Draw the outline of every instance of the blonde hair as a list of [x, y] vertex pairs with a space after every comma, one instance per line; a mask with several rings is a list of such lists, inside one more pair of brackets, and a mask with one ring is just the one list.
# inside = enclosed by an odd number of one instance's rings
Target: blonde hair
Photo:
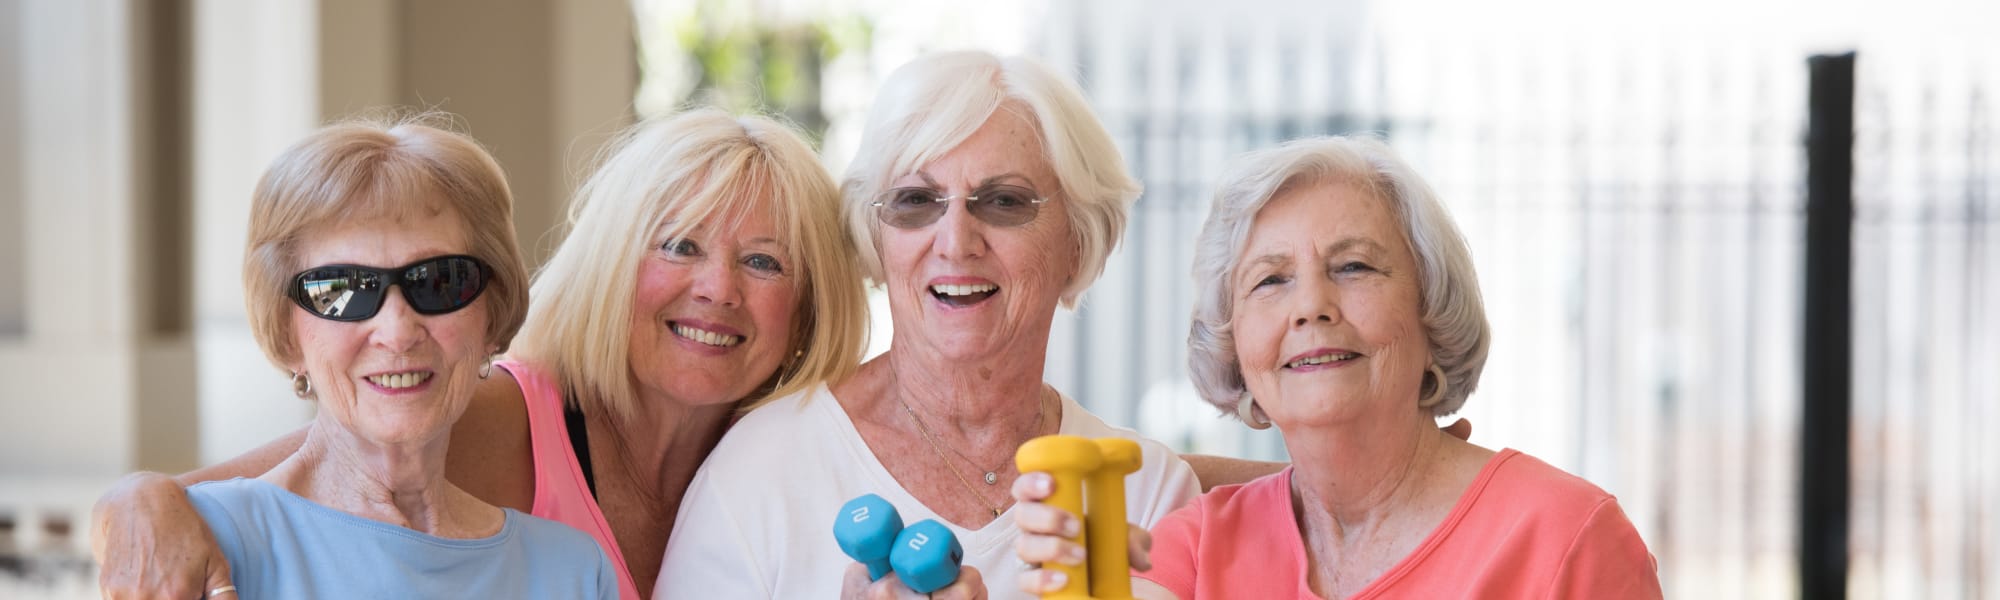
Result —
[[[1236, 356], [1232, 325], [1233, 301], [1227, 281], [1239, 264], [1257, 213], [1271, 200], [1290, 191], [1318, 183], [1343, 182], [1387, 202], [1402, 228], [1417, 265], [1422, 320], [1432, 360], [1442, 369], [1448, 387], [1441, 401], [1431, 408], [1436, 417], [1457, 412], [1477, 386], [1487, 356], [1490, 332], [1470, 251], [1453, 219], [1428, 184], [1384, 142], [1369, 137], [1336, 136], [1300, 139], [1242, 156], [1225, 174], [1210, 213], [1195, 242], [1194, 275], [1197, 288], [1189, 338], [1190, 376], [1200, 396], [1227, 414], [1238, 415], [1237, 404], [1247, 391]], [[1427, 374], [1420, 396], [1430, 395], [1436, 385]]]
[[447, 115], [427, 113], [399, 119], [360, 120], [326, 126], [282, 152], [265, 171], [254, 190], [243, 272], [246, 307], [254, 335], [267, 357], [283, 370], [303, 359], [292, 329], [290, 285], [294, 276], [311, 265], [300, 264], [299, 247], [321, 227], [361, 218], [450, 215], [464, 224], [469, 248], [465, 251], [493, 268], [493, 276], [478, 301], [487, 303], [489, 318], [484, 340], [494, 352], [504, 351], [526, 317], [527, 273], [514, 230], [511, 193], [498, 163], [472, 138], [442, 128]]
[[870, 206], [892, 181], [938, 159], [973, 135], [998, 110], [1015, 110], [1037, 127], [1044, 160], [1049, 164], [1071, 208], [1066, 211], [1078, 248], [1077, 274], [1062, 294], [1063, 305], [1074, 308], [1085, 290], [1096, 280], [1122, 236], [1129, 210], [1142, 188], [1128, 173], [1119, 151], [1073, 82], [1026, 56], [1001, 58], [983, 51], [962, 51], [924, 55], [897, 69], [884, 83], [867, 118], [859, 151], [848, 168], [842, 189], [848, 223], [858, 247], [861, 264], [869, 278], [882, 283], [884, 273], [877, 247], [880, 225]]
[[790, 255], [783, 259], [798, 267], [801, 307], [793, 323], [804, 354], [786, 363], [746, 409], [822, 382], [844, 379], [859, 363], [867, 320], [865, 290], [852, 258], [854, 246], [840, 226], [837, 189], [811, 148], [789, 127], [759, 116], [734, 117], [717, 109], [697, 109], [640, 123], [621, 133], [609, 146], [600, 167], [582, 184], [570, 209], [566, 238], [534, 280], [532, 308], [518, 344], [517, 356], [553, 370], [568, 396], [580, 403], [598, 403], [620, 417], [630, 417], [638, 400], [629, 362], [631, 315], [640, 264], [665, 223], [667, 238], [678, 237], [708, 220], [740, 215], [758, 202], [771, 211]]

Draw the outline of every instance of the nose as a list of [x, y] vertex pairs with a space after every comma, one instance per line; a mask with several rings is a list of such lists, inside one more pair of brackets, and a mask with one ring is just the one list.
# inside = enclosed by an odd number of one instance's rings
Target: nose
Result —
[[371, 343], [393, 354], [404, 354], [412, 351], [429, 335], [422, 316], [414, 311], [400, 293], [391, 292], [384, 300], [376, 315], [367, 321], [373, 328]]
[[694, 269], [691, 288], [696, 301], [705, 304], [719, 304], [729, 307], [739, 306], [741, 302], [741, 288], [732, 262], [718, 258], [704, 261]]
[[1326, 278], [1307, 275], [1299, 278], [1292, 309], [1293, 313], [1292, 324], [1295, 328], [1308, 326], [1313, 323], [1331, 324], [1340, 320], [1341, 314], [1338, 304], [1338, 287]]
[[983, 255], [987, 250], [980, 223], [969, 211], [969, 201], [962, 199], [947, 202], [946, 212], [935, 225], [935, 237], [933, 245], [940, 258], [949, 259], [975, 258]]

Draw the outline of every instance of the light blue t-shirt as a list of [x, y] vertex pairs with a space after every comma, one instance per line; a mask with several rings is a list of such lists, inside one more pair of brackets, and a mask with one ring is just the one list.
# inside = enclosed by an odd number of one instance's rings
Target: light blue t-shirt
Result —
[[615, 600], [620, 592], [611, 562], [591, 537], [566, 525], [505, 509], [505, 523], [497, 535], [479, 539], [448, 539], [366, 519], [321, 506], [280, 487], [259, 480], [238, 478], [190, 486], [187, 496], [210, 527], [229, 562], [238, 595], [243, 600], [311, 598], [586, 598]]

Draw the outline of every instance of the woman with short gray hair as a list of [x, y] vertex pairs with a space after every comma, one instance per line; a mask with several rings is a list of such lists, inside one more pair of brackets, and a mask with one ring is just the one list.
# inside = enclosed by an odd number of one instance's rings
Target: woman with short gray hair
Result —
[[[1364, 136], [1303, 139], [1245, 156], [1226, 176], [1195, 247], [1196, 300], [1190, 337], [1190, 367], [1201, 398], [1257, 429], [1277, 425], [1296, 464], [1281, 472], [1243, 484], [1216, 488], [1153, 526], [1149, 569], [1136, 577], [1135, 595], [1142, 598], [1435, 597], [1524, 598], [1658, 598], [1661, 594], [1654, 561], [1613, 497], [1590, 483], [1514, 450], [1490, 451], [1435, 428], [1435, 418], [1457, 411], [1477, 385], [1490, 337], [1472, 261], [1459, 230], [1427, 184], [1382, 142]], [[1051, 561], [1071, 548], [1039, 535], [1021, 547], [1025, 562]], [[1028, 592], [1054, 588], [1045, 570], [1021, 578]]]

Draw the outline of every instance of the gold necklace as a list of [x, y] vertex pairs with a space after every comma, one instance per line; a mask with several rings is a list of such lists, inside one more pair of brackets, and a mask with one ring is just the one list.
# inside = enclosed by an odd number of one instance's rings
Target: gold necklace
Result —
[[[1002, 511], [974, 489], [969, 482], [944, 453], [943, 447], [915, 413], [911, 406], [898, 395], [898, 401], [924, 438], [937, 454], [941, 461], [960, 483], [967, 493], [976, 499], [997, 519]], [[1038, 412], [1036, 424], [1031, 433], [1039, 434], [1046, 412], [1045, 407], [1046, 394], [1038, 396]], [[997, 469], [988, 469], [984, 475], [984, 481], [990, 486], [998, 481]], [[952, 451], [973, 466], [980, 466], [954, 448]]]

